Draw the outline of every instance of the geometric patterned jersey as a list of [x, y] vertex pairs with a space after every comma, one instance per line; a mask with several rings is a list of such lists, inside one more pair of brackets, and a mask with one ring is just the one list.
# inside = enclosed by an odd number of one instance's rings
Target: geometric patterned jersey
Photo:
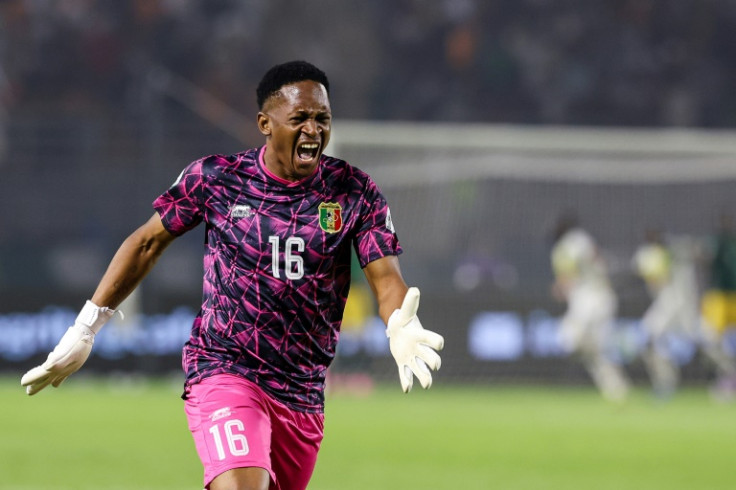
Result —
[[295, 410], [314, 413], [323, 411], [325, 373], [334, 356], [344, 308], [350, 285], [351, 247], [355, 250], [361, 267], [384, 256], [399, 255], [402, 251], [393, 227], [388, 206], [378, 187], [367, 174], [339, 159], [323, 156], [314, 174], [296, 183], [281, 179], [267, 170], [263, 162], [264, 146], [228, 156], [216, 155], [205, 157], [188, 165], [174, 184], [152, 204], [168, 232], [178, 236], [204, 222], [206, 236], [202, 306], [193, 323], [190, 337], [184, 346], [182, 362], [186, 375], [185, 398], [189, 387], [208, 375], [223, 373], [241, 375], [261, 386], [268, 394]]

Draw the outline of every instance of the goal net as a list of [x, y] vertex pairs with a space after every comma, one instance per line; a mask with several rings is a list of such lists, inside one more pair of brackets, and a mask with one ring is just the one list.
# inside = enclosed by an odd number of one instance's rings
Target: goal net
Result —
[[[404, 251], [401, 262], [405, 279], [422, 290], [421, 318], [427, 327], [444, 333], [447, 341], [441, 376], [473, 379], [523, 381], [569, 381], [586, 377], [561, 352], [555, 341], [556, 320], [565, 306], [552, 300], [549, 255], [552, 227], [562, 213], [575, 213], [581, 224], [594, 236], [610, 262], [620, 303], [617, 353], [636, 371], [636, 325], [649, 300], [646, 290], [630, 268], [631, 258], [648, 229], [705, 239], [713, 233], [721, 214], [736, 209], [736, 137], [731, 131], [578, 128], [336, 121], [329, 152], [368, 172], [385, 192]], [[690, 378], [706, 378], [709, 372], [692, 351], [685, 360]]]

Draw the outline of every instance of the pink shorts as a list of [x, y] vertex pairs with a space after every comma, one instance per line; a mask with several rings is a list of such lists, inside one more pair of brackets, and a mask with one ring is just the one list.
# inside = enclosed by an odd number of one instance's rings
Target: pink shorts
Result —
[[264, 393], [256, 384], [241, 377], [227, 374], [210, 376], [190, 388], [185, 405], [185, 410], [197, 451], [204, 467], [204, 484], [206, 488], [216, 476], [231, 469], [246, 467], [261, 467], [267, 470], [271, 477], [270, 490], [305, 490], [316, 465], [317, 454], [323, 437], [324, 415], [304, 413], [292, 410]]

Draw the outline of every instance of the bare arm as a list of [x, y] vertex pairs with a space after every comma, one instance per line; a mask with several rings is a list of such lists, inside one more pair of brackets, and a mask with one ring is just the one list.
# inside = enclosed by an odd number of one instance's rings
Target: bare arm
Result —
[[33, 395], [50, 384], [56, 388], [70, 375], [78, 370], [86, 361], [91, 352], [96, 334], [114, 313], [114, 309], [132, 292], [150, 270], [165, 249], [176, 238], [165, 230], [158, 214], [154, 214], [149, 220], [130, 235], [122, 244], [110, 263], [91, 300], [86, 302], [74, 323], [67, 331], [44, 363], [29, 370], [21, 379], [21, 385], [26, 387], [26, 394]]
[[133, 291], [152, 268], [163, 252], [175, 238], [164, 227], [158, 214], [156, 212], [150, 219], [131, 234], [122, 244], [112, 259], [91, 300], [94, 304], [114, 309]]
[[423, 388], [429, 388], [432, 383], [431, 369], [436, 370], [440, 368], [441, 360], [437, 352], [443, 348], [444, 340], [441, 335], [423, 328], [416, 314], [419, 303], [419, 291], [416, 287], [408, 288], [401, 275], [398, 258], [394, 256], [388, 256], [369, 263], [363, 270], [378, 302], [379, 315], [386, 324], [390, 351], [397, 364], [402, 388], [406, 394], [411, 390], [414, 375], [418, 378]]
[[385, 323], [388, 323], [388, 319], [395, 309], [400, 308], [408, 288], [401, 274], [398, 257], [394, 256], [387, 256], [369, 263], [363, 270], [369, 284], [377, 301], [379, 315]]

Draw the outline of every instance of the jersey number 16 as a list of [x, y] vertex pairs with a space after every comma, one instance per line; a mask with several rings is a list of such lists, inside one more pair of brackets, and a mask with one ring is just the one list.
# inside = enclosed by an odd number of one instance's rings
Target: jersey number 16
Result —
[[[287, 279], [292, 280], [297, 280], [302, 278], [304, 274], [304, 263], [303, 258], [298, 254], [305, 251], [305, 243], [303, 238], [295, 236], [290, 236], [284, 242], [283, 263], [283, 271]], [[272, 252], [272, 274], [277, 279], [281, 278], [281, 241], [279, 237], [273, 235], [268, 237], [271, 244]]]

